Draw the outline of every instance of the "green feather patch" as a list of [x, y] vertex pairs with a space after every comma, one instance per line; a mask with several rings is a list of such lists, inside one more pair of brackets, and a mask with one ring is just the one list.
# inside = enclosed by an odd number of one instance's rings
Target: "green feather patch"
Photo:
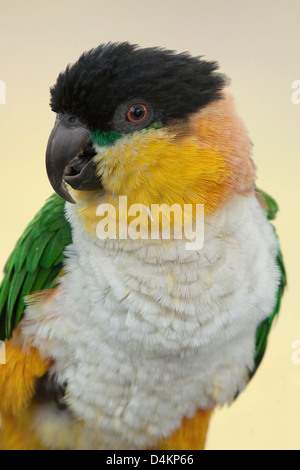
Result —
[[0, 340], [11, 337], [13, 329], [17, 326], [23, 315], [25, 305], [24, 298], [30, 294], [41, 290], [53, 288], [57, 283], [56, 279], [63, 266], [64, 253], [65, 247], [72, 242], [71, 227], [65, 218], [64, 211], [65, 201], [59, 196], [54, 193], [49, 199], [30, 224], [28, 225], [7, 262], [4, 269], [4, 278], [0, 287]]
[[269, 220], [274, 220], [279, 209], [277, 202], [268, 194], [262, 190], [257, 188], [256, 187], [256, 192], [260, 195], [264, 202], [265, 208], [267, 211], [267, 215]]
[[91, 133], [91, 138], [93, 142], [100, 146], [104, 146], [111, 145], [121, 138], [124, 134], [112, 131], [96, 131]]
[[[282, 297], [287, 284], [286, 273], [282, 253], [280, 248], [277, 257], [277, 262], [281, 275], [276, 297], [276, 302], [272, 314], [258, 326], [256, 333], [256, 346], [254, 360], [255, 366], [250, 374], [250, 378], [254, 375], [261, 362], [267, 348], [268, 338], [274, 321], [278, 316], [281, 304]], [[272, 197], [260, 189], [255, 189], [262, 197], [267, 214], [268, 220], [274, 220], [278, 211], [278, 205]]]

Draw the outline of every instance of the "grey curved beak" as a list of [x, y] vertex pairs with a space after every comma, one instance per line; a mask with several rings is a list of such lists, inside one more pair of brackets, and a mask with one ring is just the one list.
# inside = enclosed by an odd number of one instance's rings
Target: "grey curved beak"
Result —
[[67, 188], [66, 183], [70, 184], [75, 190], [94, 190], [102, 187], [100, 178], [96, 174], [96, 166], [92, 158], [96, 154], [91, 141], [90, 131], [74, 116], [67, 114], [59, 114], [48, 141], [46, 153], [46, 167], [49, 180], [54, 190], [67, 201], [71, 203], [75, 203]]

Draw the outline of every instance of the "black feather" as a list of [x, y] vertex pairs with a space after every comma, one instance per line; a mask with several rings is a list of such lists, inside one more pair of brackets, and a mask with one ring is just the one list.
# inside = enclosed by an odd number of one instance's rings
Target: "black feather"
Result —
[[111, 121], [116, 107], [130, 99], [141, 98], [151, 103], [154, 108], [155, 114], [154, 118], [165, 124], [173, 119], [184, 118], [188, 115], [220, 97], [220, 92], [227, 80], [222, 74], [216, 73], [217, 63], [202, 60], [198, 57], [193, 57], [186, 53], [177, 54], [173, 51], [156, 48], [150, 48], [140, 49], [136, 46], [125, 42], [102, 45], [83, 54], [76, 63], [60, 74], [55, 85], [51, 90], [51, 107], [54, 112], [74, 114], [84, 122], [92, 131], [99, 130], [112, 130]]

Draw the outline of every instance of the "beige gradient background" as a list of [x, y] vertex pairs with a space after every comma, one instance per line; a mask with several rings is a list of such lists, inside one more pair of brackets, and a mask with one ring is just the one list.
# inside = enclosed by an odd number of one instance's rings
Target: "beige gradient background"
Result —
[[27, 0], [0, 0], [0, 80], [5, 81], [7, 89], [6, 104], [0, 106], [0, 221], [1, 225], [0, 268], [2, 268], [17, 239], [43, 202], [52, 192], [45, 173], [44, 158], [46, 143], [55, 118], [49, 107], [49, 88], [55, 81], [58, 74], [68, 63], [76, 60], [81, 53], [103, 42], [127, 40], [145, 46], [157, 45], [206, 57], [218, 61], [222, 71], [232, 78], [231, 91], [235, 96], [238, 109], [246, 122], [254, 145], [254, 158], [258, 168], [258, 185], [276, 197], [281, 209], [276, 225], [281, 240], [288, 273], [289, 285], [279, 320], [273, 331], [266, 356], [260, 369], [248, 388], [231, 407], [217, 411], [210, 426], [207, 449], [300, 449], [300, 366], [292, 363], [292, 342], [300, 338], [299, 242], [300, 238], [299, 209], [299, 169], [300, 105], [291, 104], [292, 82], [300, 79], [300, 27], [300, 0], [53, 0], [49, 1]]

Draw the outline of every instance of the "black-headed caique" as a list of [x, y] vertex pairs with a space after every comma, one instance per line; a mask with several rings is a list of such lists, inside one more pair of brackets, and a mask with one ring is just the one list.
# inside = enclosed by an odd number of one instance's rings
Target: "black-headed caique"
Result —
[[[218, 72], [216, 63], [158, 48], [142, 48], [126, 43], [108, 43], [83, 54], [74, 65], [68, 66], [51, 89], [51, 108], [56, 114], [56, 122], [48, 142], [46, 162], [49, 179], [56, 193], [46, 203], [22, 235], [7, 263], [0, 293], [0, 332], [6, 348], [6, 364], [0, 365], [0, 406], [1, 418], [0, 449], [203, 449], [209, 420], [215, 407], [233, 401], [254, 374], [264, 354], [271, 325], [278, 312], [285, 283], [285, 274], [278, 240], [270, 220], [275, 217], [277, 206], [273, 199], [255, 186], [255, 167], [251, 157], [252, 147], [246, 128], [236, 112], [233, 100], [226, 90], [227, 78]], [[198, 205], [204, 208], [204, 242], [196, 247], [183, 231], [185, 207], [189, 208], [191, 227], [196, 227]], [[163, 225], [169, 220], [169, 231]]]

